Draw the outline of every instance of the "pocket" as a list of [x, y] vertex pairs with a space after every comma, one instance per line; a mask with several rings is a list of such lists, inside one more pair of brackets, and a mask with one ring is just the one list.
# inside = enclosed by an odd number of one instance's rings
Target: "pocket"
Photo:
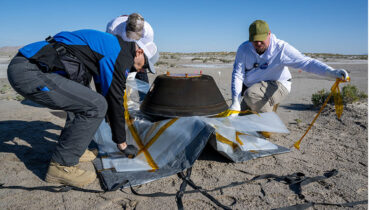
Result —
[[41, 71], [27, 70], [23, 68], [24, 69], [17, 69], [17, 71], [12, 71], [8, 76], [9, 82], [11, 85], [17, 92], [25, 97], [29, 96], [36, 93], [40, 91], [50, 91], [51, 89], [44, 81], [42, 75], [43, 74]]
[[91, 80], [92, 76], [91, 75], [85, 67], [83, 63], [75, 57], [73, 55], [67, 54], [63, 56], [60, 59], [64, 66], [64, 71], [66, 72], [67, 76], [68, 79], [72, 80], [84, 85], [88, 85]]

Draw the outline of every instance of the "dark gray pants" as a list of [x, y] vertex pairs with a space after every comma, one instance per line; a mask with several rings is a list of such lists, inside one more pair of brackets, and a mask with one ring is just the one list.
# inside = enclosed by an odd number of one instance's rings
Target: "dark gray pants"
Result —
[[80, 84], [55, 73], [43, 73], [38, 66], [31, 62], [23, 56], [16, 56], [11, 62], [8, 67], [8, 78], [11, 85], [19, 94], [37, 103], [45, 106], [51, 109], [63, 110], [68, 113], [66, 124], [60, 135], [56, 149], [52, 156], [52, 160], [62, 165], [69, 166], [78, 164], [80, 156], [83, 154], [91, 141], [96, 130], [105, 116], [107, 108], [107, 104], [105, 98], [100, 94]]

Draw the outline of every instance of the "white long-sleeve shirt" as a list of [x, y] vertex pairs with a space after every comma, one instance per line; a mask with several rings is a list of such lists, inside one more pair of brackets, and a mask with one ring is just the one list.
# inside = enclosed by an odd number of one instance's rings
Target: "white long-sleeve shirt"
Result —
[[[263, 81], [280, 81], [287, 89], [290, 93], [291, 87], [291, 82], [289, 81], [292, 77], [288, 68], [286, 67], [291, 67], [304, 70], [304, 71], [314, 73], [320, 75], [327, 75], [328, 72], [334, 70], [333, 68], [317, 60], [304, 55], [285, 41], [277, 39], [275, 35], [271, 33], [270, 44], [267, 50], [261, 55], [258, 54], [254, 48], [251, 42], [247, 41], [240, 45], [237, 51], [232, 76], [232, 96], [240, 101], [243, 83], [248, 87], [249, 87], [256, 83]], [[261, 69], [262, 66], [268, 68]]]
[[[116, 35], [118, 35], [122, 37], [124, 41], [135, 41], [133, 40], [128, 38], [126, 34], [126, 24], [128, 17], [128, 15], [121, 15], [123, 16], [119, 16], [112, 20], [107, 24], [106, 32]], [[144, 21], [143, 35], [141, 39], [140, 40], [144, 43], [148, 43], [153, 42], [154, 37], [154, 33], [152, 28], [150, 24], [146, 21]]]

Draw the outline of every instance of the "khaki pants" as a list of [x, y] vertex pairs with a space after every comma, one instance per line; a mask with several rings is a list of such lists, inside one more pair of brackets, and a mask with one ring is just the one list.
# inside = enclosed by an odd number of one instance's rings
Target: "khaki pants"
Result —
[[252, 111], [261, 112], [269, 112], [273, 111], [274, 105], [280, 103], [289, 93], [287, 89], [278, 81], [263, 81], [258, 83], [257, 83], [246, 89], [243, 96], [243, 99], [246, 104]]

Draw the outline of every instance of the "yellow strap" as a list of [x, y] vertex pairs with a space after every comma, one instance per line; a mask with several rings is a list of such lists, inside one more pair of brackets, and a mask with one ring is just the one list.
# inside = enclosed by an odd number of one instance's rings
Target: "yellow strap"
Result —
[[146, 134], [144, 138], [144, 140], [149, 139], [149, 138], [159, 125], [161, 123], [159, 122], [154, 122], [153, 124], [149, 129]]
[[236, 131], [236, 140], [240, 145], [244, 145], [242, 141], [240, 140], [239, 135], [249, 135], [247, 134]]
[[234, 151], [238, 146], [237, 144], [231, 141], [223, 136], [216, 132], [216, 140], [217, 140], [230, 146], [233, 148]]
[[[231, 141], [225, 137], [216, 132], [216, 140], [217, 140], [223, 143], [227, 144], [233, 148], [234, 151], [238, 146], [237, 144]], [[241, 145], [243, 145], [243, 142], [240, 140], [239, 135], [249, 135], [247, 134], [236, 131], [236, 138], [237, 142]], [[258, 151], [254, 150], [249, 150], [249, 152], [255, 153], [259, 153]]]
[[150, 147], [159, 137], [165, 130], [178, 120], [178, 118], [173, 118], [175, 119], [172, 119], [159, 129], [159, 130], [152, 139], [150, 139], [148, 143], [141, 149], [140, 150], [137, 155], [138, 155], [145, 150], [148, 150]]
[[339, 85], [335, 88], [334, 93], [334, 100], [335, 108], [338, 119], [340, 119], [341, 116], [343, 111], [343, 106], [342, 97], [340, 95]]
[[234, 110], [227, 109], [227, 110], [216, 115], [215, 118], [227, 117], [233, 114], [246, 114], [250, 113], [251, 114], [258, 114], [256, 115], [260, 116], [257, 112], [249, 110], [238, 111]]
[[[327, 104], [331, 96], [334, 95], [335, 99], [334, 98], [336, 111], [338, 117], [339, 119], [343, 111], [343, 106], [342, 101], [339, 90], [339, 83], [348, 81], [346, 80], [337, 79], [336, 81], [331, 88], [331, 92], [330, 93], [326, 99], [324, 103], [315, 117], [304, 134], [294, 145], [295, 148], [298, 149], [300, 148], [300, 144], [302, 140], [311, 128], [316, 120]], [[337, 109], [338, 107], [338, 111]]]
[[152, 168], [151, 172], [152, 171], [155, 170], [159, 168], [155, 162], [154, 161], [149, 152], [145, 149], [144, 150], [144, 145], [143, 145], [141, 140], [134, 126], [133, 125], [132, 121], [130, 118], [128, 111], [127, 98], [126, 92], [125, 90], [124, 99], [124, 105], [125, 111], [124, 113], [126, 122], [129, 129], [135, 141], [139, 147], [140, 148], [138, 149], [143, 151], [148, 163]]

